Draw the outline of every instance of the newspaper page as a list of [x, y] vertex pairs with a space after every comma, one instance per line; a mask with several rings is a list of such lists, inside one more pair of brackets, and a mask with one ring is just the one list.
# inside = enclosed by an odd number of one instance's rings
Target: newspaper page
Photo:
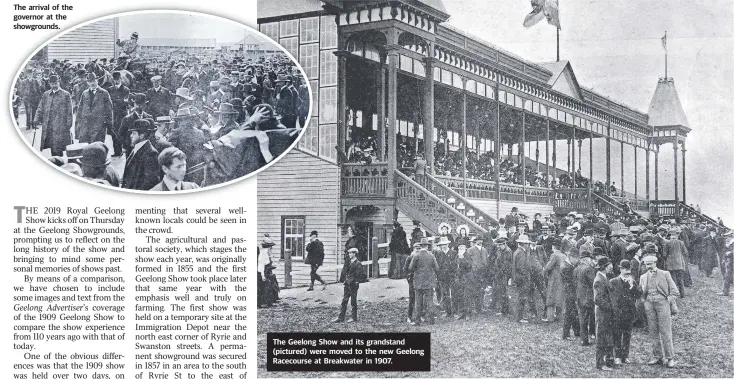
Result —
[[730, 1], [632, 1], [322, 0], [169, 1], [109, 3], [73, 0], [62, 3], [5, 3], [7, 39], [2, 69], [8, 129], [2, 143], [13, 184], [4, 200], [3, 244], [13, 248], [4, 265], [4, 371], [18, 379], [243, 379], [258, 377], [729, 377], [734, 369], [732, 285], [734, 281], [733, 133], [726, 121], [734, 118], [734, 3]]

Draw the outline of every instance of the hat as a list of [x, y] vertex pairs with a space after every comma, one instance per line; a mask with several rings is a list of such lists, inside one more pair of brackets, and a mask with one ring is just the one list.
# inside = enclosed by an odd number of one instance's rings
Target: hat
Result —
[[315, 230], [313, 230], [312, 232], [311, 230], [310, 237], [314, 236], [318, 236], [318, 232]]
[[607, 216], [606, 215], [602, 213], [602, 214], [599, 215], [598, 218], [605, 220], [607, 219]]
[[59, 83], [59, 76], [57, 75], [50, 75], [49, 78], [49, 83]]
[[574, 213], [574, 217], [577, 219], [583, 218], [584, 216], [584, 215], [580, 213], [576, 213], [575, 215]]
[[190, 94], [188, 88], [182, 88], [184, 87], [176, 89], [176, 96], [184, 98], [191, 101], [193, 98]]
[[620, 268], [631, 269], [631, 262], [628, 260], [624, 259], [619, 262], [619, 266]]
[[657, 245], [653, 243], [647, 243], [644, 245], [643, 252], [646, 254], [657, 254], [658, 250]]
[[571, 247], [568, 253], [570, 257], [580, 258], [579, 257], [579, 250], [575, 247]]
[[112, 78], [115, 79], [121, 79], [121, 73], [118, 71], [114, 71], [112, 74]]
[[449, 223], [444, 222], [440, 224], [439, 225], [438, 229], [439, 233], [444, 227], [447, 228], [448, 228], [448, 232], [450, 233], [452, 229]]
[[82, 69], [77, 70], [76, 73], [77, 76], [82, 76], [86, 75], [86, 70], [82, 68]]
[[511, 210], [511, 212], [518, 212], [518, 208], [516, 207], [512, 207]]
[[223, 82], [231, 82], [231, 78], [228, 76], [221, 76], [219, 79], [220, 85]]
[[623, 235], [622, 230], [617, 228], [616, 228], [612, 230], [611, 235], [613, 237]]
[[261, 246], [264, 248], [268, 248], [274, 246], [275, 246], [275, 244], [273, 240], [267, 233], [263, 239]]
[[497, 244], [503, 244], [507, 242], [507, 238], [503, 237], [499, 237], [494, 241], [496, 245]]
[[110, 163], [110, 159], [107, 157], [108, 151], [104, 144], [100, 141], [96, 141], [88, 145], [84, 148], [82, 156], [79, 163], [83, 166], [92, 167], [92, 168], [103, 167]]
[[468, 235], [470, 231], [469, 225], [463, 224], [456, 227], [456, 232], [460, 234], [461, 230], [464, 230], [466, 235]]
[[89, 81], [96, 80], [98, 79], [95, 73], [94, 72], [90, 72], [86, 74], [86, 80]]
[[230, 75], [237, 76], [235, 75], [239, 75], [240, 72], [236, 70], [234, 70], [230, 72]]
[[642, 258], [642, 262], [644, 263], [651, 262], [657, 262], [658, 259], [656, 255], [656, 254], [649, 253], [651, 254], [646, 253]]
[[359, 250], [357, 248], [353, 247], [349, 249], [348, 250], [347, 252], [351, 254], [351, 253], [358, 254], [359, 252]]
[[154, 124], [147, 119], [138, 119], [133, 122], [133, 125], [128, 128], [128, 132], [135, 131], [140, 132], [142, 131], [147, 132], [156, 130], [156, 128]]
[[131, 36], [131, 38], [135, 38], [136, 39], [138, 38], [138, 34], [137, 32], [133, 32]]
[[145, 94], [143, 93], [136, 93], [131, 96], [132, 101], [137, 104], [143, 104], [147, 103], [147, 98]]
[[517, 239], [515, 242], [518, 243], [523, 243], [528, 244], [531, 242], [527, 235], [525, 234], [521, 234]]
[[550, 230], [549, 226], [547, 225], [542, 225], [541, 227], [541, 231], [545, 231]]
[[176, 68], [181, 66], [185, 67], [186, 66], [185, 62], [181, 61], [179, 61], [172, 67]]
[[417, 242], [413, 244], [413, 248], [419, 247], [417, 248], [421, 247], [421, 246], [420, 242]]
[[584, 236], [592, 236], [594, 232], [594, 230], [593, 229], [589, 228], [584, 231]]
[[158, 75], [156, 75], [150, 78], [152, 79], [149, 80], [154, 81], [161, 80], [162, 78], [162, 76]]
[[671, 233], [669, 234], [677, 235], [681, 233], [681, 229], [678, 227], [672, 227], [669, 232]]
[[281, 82], [288, 82], [289, 80], [287, 75], [283, 74], [278, 74], [277, 78], [274, 82], [276, 83]]
[[602, 248], [600, 247], [594, 247], [592, 252], [594, 256], [605, 255], [605, 254]]
[[625, 240], [628, 242], [635, 242], [636, 240], [636, 236], [632, 234], [628, 234], [625, 236]]
[[67, 160], [78, 159], [82, 157], [85, 147], [88, 146], [88, 143], [79, 143], [75, 144], [71, 144], [66, 146], [66, 152]]
[[[577, 250], [577, 254], [579, 254], [579, 257], [582, 258], [591, 258], [591, 252], [587, 250], [581, 250], [579, 253]], [[573, 249], [575, 248], [571, 248], [571, 253], [573, 253]]]
[[186, 107], [187, 108], [183, 108], [179, 109], [174, 117], [175, 120], [191, 118], [189, 117], [195, 117], [199, 115], [198, 111], [196, 108]]
[[604, 256], [601, 256], [597, 261], [598, 266], [602, 269], [606, 268], [607, 265], [612, 264], [614, 263], [610, 261], [608, 257]]
[[558, 238], [553, 238], [549, 241], [551, 241], [551, 245], [555, 247], [560, 247], [562, 243], [562, 241]]
[[450, 244], [450, 242], [447, 237], [441, 237], [439, 241], [435, 244], [439, 246], [446, 245]]
[[420, 243], [421, 246], [426, 246], [430, 244], [427, 238], [421, 238]]
[[210, 82], [209, 86], [212, 87], [218, 87], [220, 85], [219, 81], [210, 81]]
[[166, 123], [171, 121], [171, 117], [169, 116], [160, 116], [156, 118], [156, 121], [160, 123]]
[[219, 114], [239, 114], [239, 112], [235, 110], [232, 104], [230, 103], [226, 103], [226, 102], [221, 104], [218, 110], [214, 111], [214, 113]]

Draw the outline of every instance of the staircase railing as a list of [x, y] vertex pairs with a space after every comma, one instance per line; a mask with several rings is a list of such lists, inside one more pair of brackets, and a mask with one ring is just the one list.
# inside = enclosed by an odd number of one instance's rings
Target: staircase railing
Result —
[[[619, 203], [608, 197], [597, 193], [592, 193], [592, 198], [594, 202], [594, 208], [598, 210], [598, 211], [614, 218], [622, 217], [628, 215], [624, 210]], [[630, 212], [636, 214], [636, 212], [632, 211]]]
[[686, 218], [693, 216], [704, 220], [708, 225], [716, 227], [718, 229], [723, 229], [727, 227], [721, 225], [714, 219], [698, 211], [694, 208], [680, 201], [679, 208], [681, 213], [681, 217]]
[[562, 189], [557, 189], [553, 191], [553, 201], [554, 213], [561, 214], [566, 214], [572, 211], [580, 211], [586, 213], [592, 210], [591, 192], [585, 188], [569, 189], [571, 188], [564, 188]]
[[481, 209], [475, 206], [467, 199], [451, 188], [440, 180], [430, 175], [418, 176], [416, 182], [445, 202], [452, 206], [452, 202], [458, 207], [463, 204], [465, 214], [471, 219], [481, 226], [484, 227], [489, 224], [497, 226], [498, 222], [492, 217]]
[[439, 225], [444, 222], [457, 226], [463, 224], [468, 225], [473, 233], [480, 234], [485, 234], [487, 230], [458, 210], [404, 174], [396, 170], [394, 174], [395, 178], [397, 205], [398, 209], [411, 218], [419, 221], [430, 231], [435, 234], [439, 234]]

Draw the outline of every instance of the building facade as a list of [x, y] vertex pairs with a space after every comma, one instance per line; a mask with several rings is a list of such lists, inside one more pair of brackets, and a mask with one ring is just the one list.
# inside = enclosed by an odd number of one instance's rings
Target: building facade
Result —
[[107, 58], [109, 59], [117, 56], [117, 49], [116, 42], [118, 38], [119, 30], [118, 18], [111, 18], [94, 22], [72, 30], [49, 43], [44, 49], [46, 49], [46, 55], [49, 62], [55, 59], [62, 61], [67, 59], [73, 63], [86, 63], [92, 59]]

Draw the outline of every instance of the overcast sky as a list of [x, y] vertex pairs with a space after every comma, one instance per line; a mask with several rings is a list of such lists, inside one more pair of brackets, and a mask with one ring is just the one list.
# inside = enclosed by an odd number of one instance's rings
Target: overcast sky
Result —
[[[734, 0], [560, 0], [561, 35], [560, 44], [561, 59], [569, 60], [580, 84], [646, 113], [659, 77], [664, 77], [664, 52], [660, 39], [668, 31], [668, 75], [674, 78], [677, 91], [692, 130], [687, 139], [686, 173], [688, 203], [700, 204], [703, 211], [713, 217], [721, 216], [728, 225], [734, 225], [733, 185], [734, 175], [734, 130], [731, 125], [734, 118], [734, 72], [732, 62], [734, 55]], [[544, 21], [530, 28], [523, 28], [523, 19], [531, 10], [530, 0], [442, 0], [450, 15], [449, 23], [530, 61], [554, 61], [556, 57], [555, 28]], [[670, 143], [660, 150], [660, 199], [673, 199], [673, 152]], [[594, 141], [599, 150], [594, 159], [595, 178], [603, 175], [605, 164], [603, 144]], [[612, 179], [620, 185], [619, 144], [612, 145], [613, 158]], [[638, 192], [644, 193], [644, 152], [639, 150]], [[631, 161], [625, 172], [625, 190], [633, 190], [634, 176]], [[565, 167], [565, 144], [562, 156], [559, 152], [559, 167]], [[632, 159], [632, 148], [625, 149], [625, 160]], [[654, 197], [654, 181], [650, 192]], [[584, 160], [583, 171], [588, 171]]]
[[[151, 14], [141, 14], [119, 17], [119, 33], [121, 39], [128, 39], [133, 32], [138, 32], [140, 38], [179, 38], [216, 39], [219, 44], [235, 43], [241, 40], [251, 29], [243, 25], [219, 18], [175, 13], [155, 13]], [[251, 34], [257, 34], [256, 30]]]

